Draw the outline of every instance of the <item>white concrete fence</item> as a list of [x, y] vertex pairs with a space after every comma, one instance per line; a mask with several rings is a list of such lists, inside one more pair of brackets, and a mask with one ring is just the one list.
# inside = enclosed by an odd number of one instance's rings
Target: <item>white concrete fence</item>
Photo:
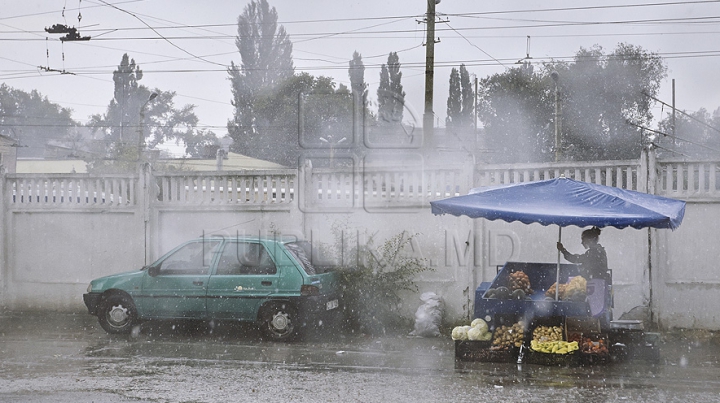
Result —
[[[654, 319], [663, 326], [720, 329], [720, 276], [715, 228], [720, 227], [720, 161], [657, 161], [646, 155], [639, 160], [537, 164], [400, 167], [385, 168], [378, 166], [341, 170], [319, 169], [307, 164], [299, 170], [216, 172], [151, 172], [146, 168], [138, 175], [66, 175], [8, 174], [0, 178], [1, 210], [0, 304], [9, 309], [83, 310], [81, 296], [91, 278], [136, 269], [151, 262], [181, 241], [204, 234], [291, 234], [310, 239], [323, 250], [315, 257], [335, 262], [346, 257], [328, 256], [328, 251], [343, 252], [361, 244], [402, 233], [417, 234], [408, 253], [425, 259], [436, 271], [424, 273], [419, 281], [422, 290], [437, 291], [445, 300], [449, 320], [470, 316], [474, 290], [482, 281], [491, 281], [497, 265], [509, 260], [551, 262], [555, 259], [556, 228], [430, 215], [429, 201], [466, 193], [473, 187], [564, 177], [687, 200], [686, 218], [679, 230], [603, 230], [601, 241], [608, 251], [615, 287], [615, 317], [638, 305], [651, 307]], [[563, 241], [570, 250], [579, 252], [579, 229], [572, 227], [563, 231]], [[421, 301], [408, 298], [407, 313], [413, 313]]]

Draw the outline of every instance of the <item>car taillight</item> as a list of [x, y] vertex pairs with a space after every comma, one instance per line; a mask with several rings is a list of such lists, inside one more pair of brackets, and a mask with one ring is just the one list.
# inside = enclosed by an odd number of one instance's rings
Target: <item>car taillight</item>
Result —
[[319, 288], [313, 285], [302, 285], [300, 291], [302, 296], [316, 296], [320, 294], [319, 289]]

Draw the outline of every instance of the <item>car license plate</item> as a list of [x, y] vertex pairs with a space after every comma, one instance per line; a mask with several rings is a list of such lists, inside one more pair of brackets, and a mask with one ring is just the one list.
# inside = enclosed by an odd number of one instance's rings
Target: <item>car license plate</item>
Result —
[[337, 299], [329, 301], [326, 304], [326, 310], [331, 310], [336, 308], [340, 305], [339, 304]]

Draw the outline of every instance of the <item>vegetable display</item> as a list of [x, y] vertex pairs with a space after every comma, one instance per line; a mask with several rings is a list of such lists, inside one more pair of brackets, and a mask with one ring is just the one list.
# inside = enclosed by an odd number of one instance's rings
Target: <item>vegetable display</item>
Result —
[[496, 329], [494, 333], [491, 350], [508, 350], [512, 347], [516, 347], [518, 348], [522, 345], [524, 337], [524, 325], [522, 322], [518, 322], [510, 326], [501, 326]]
[[578, 276], [571, 278], [565, 290], [565, 294], [564, 299], [574, 301], [584, 301], [587, 296], [587, 280], [581, 276]]
[[548, 341], [542, 342], [535, 340], [531, 340], [531, 350], [543, 353], [562, 354], [566, 354], [571, 353], [579, 349], [579, 344], [575, 341], [571, 342], [563, 341]]
[[[557, 283], [555, 283], [546, 291], [545, 296], [549, 298], [554, 298], [556, 293]], [[567, 285], [565, 284], [560, 284], [558, 292], [558, 299], [563, 300], [564, 298]]]
[[[560, 300], [577, 301], [584, 301], [587, 296], [587, 283], [586, 279], [580, 276], [577, 276], [570, 279], [568, 283], [559, 285], [558, 296]], [[546, 292], [545, 294], [547, 298], [554, 298], [557, 286], [555, 282]]]
[[509, 281], [508, 288], [512, 291], [518, 290], [522, 290], [526, 295], [532, 295], [533, 291], [531, 287], [530, 280], [526, 273], [522, 271], [517, 271], [509, 274]]
[[530, 295], [534, 292], [531, 287], [529, 277], [522, 271], [517, 271], [509, 274], [507, 285], [489, 289], [485, 293], [484, 298], [493, 299], [506, 299], [523, 300], [528, 299]]
[[482, 318], [477, 318], [472, 321], [470, 326], [457, 326], [452, 331], [451, 338], [454, 340], [489, 341], [491, 341], [492, 335], [486, 322]]
[[543, 342], [562, 341], [563, 339], [562, 328], [558, 326], [539, 326], [534, 329], [532, 337], [533, 341]]
[[598, 335], [584, 336], [579, 333], [575, 333], [570, 336], [569, 340], [577, 341], [580, 345], [580, 349], [582, 353], [589, 354], [598, 354], [602, 355], [609, 354], [609, 351], [604, 338]]

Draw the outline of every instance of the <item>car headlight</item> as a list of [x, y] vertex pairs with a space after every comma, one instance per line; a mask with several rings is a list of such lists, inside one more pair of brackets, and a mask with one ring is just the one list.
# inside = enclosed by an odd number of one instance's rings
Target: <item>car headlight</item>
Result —
[[87, 293], [93, 292], [92, 291], [92, 283], [90, 283], [87, 288]]

